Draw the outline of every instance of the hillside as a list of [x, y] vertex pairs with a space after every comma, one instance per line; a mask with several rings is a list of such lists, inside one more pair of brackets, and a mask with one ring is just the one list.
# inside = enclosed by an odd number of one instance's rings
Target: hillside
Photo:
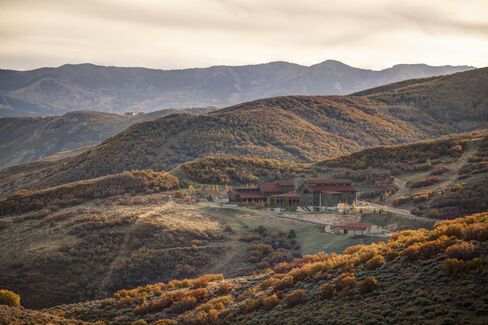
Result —
[[445, 66], [435, 67], [421, 64], [399, 65], [379, 71], [360, 69], [349, 66], [337, 61], [328, 60], [309, 67], [286, 62], [273, 62], [264, 64], [241, 66], [217, 66], [205, 68], [174, 70], [163, 70], [139, 68], [106, 67], [89, 64], [65, 65], [55, 68], [44, 68], [28, 71], [0, 70], [0, 116], [49, 115], [59, 115], [70, 111], [89, 110], [117, 113], [129, 111], [154, 111], [162, 108], [215, 106], [222, 107], [260, 98], [284, 95], [341, 95], [401, 80], [447, 74], [474, 69], [468, 66]]
[[103, 141], [133, 124], [158, 118], [178, 112], [185, 112], [194, 114], [208, 112], [210, 109], [199, 108], [178, 110], [174, 109], [162, 110], [142, 115], [132, 116], [127, 116], [89, 111], [71, 112], [61, 116], [43, 117], [8, 117], [0, 118], [0, 150], [2, 154], [0, 158], [0, 169], [26, 162], [43, 158], [62, 151], [70, 150], [93, 144], [98, 144]]
[[469, 133], [444, 137], [412, 143], [367, 149], [351, 154], [310, 164], [293, 164], [264, 159], [227, 156], [201, 158], [181, 165], [171, 172], [181, 179], [198, 183], [236, 185], [301, 177], [328, 177], [352, 179], [360, 194], [360, 199], [411, 210], [414, 214], [433, 218], [446, 217], [454, 217], [487, 210], [486, 199], [488, 195], [486, 184], [488, 180], [488, 132], [484, 130]]
[[0, 198], [0, 216], [19, 213], [53, 207], [57, 209], [65, 206], [74, 205], [90, 200], [129, 193], [143, 193], [167, 190], [176, 188], [179, 183], [178, 178], [166, 173], [158, 173], [146, 170], [142, 171], [133, 170], [121, 173], [62, 185], [35, 191], [20, 190], [14, 194]]
[[[463, 89], [464, 99], [448, 107], [437, 109], [446, 111], [446, 116], [440, 117], [426, 108], [421, 100], [417, 107], [413, 99], [404, 95], [402, 103], [386, 104], [386, 99], [396, 98], [395, 90], [382, 93], [381, 100], [364, 96], [318, 97], [287, 96], [259, 100], [200, 115], [174, 114], [158, 119], [137, 124], [109, 139], [102, 144], [64, 161], [47, 173], [38, 172], [21, 176], [29, 179], [30, 187], [39, 188], [135, 169], [171, 170], [182, 163], [211, 155], [230, 155], [309, 163], [350, 153], [364, 148], [408, 142], [446, 134], [465, 131], [486, 124], [485, 89], [488, 84], [488, 67], [425, 81], [419, 79], [415, 84], [432, 98], [440, 98], [447, 86]], [[451, 111], [466, 111], [463, 116], [447, 113]], [[26, 184], [21, 179], [18, 184]], [[477, 101], [481, 104], [472, 106]]]
[[109, 323], [128, 324], [137, 320], [153, 323], [159, 320], [161, 324], [249, 324], [316, 323], [349, 324], [353, 323], [378, 324], [486, 324], [488, 303], [488, 292], [485, 284], [488, 279], [488, 213], [484, 213], [439, 223], [431, 230], [408, 230], [397, 233], [387, 241], [369, 245], [350, 246], [341, 254], [327, 254], [321, 253], [278, 264], [266, 272], [256, 275], [223, 279], [222, 275], [210, 274], [193, 280], [175, 281], [154, 284], [130, 290], [120, 290], [111, 298], [55, 307], [43, 310], [46, 315], [55, 315], [87, 321], [101, 320]]
[[[213, 189], [205, 188], [193, 190], [170, 190], [174, 180], [167, 175], [155, 177], [153, 173], [144, 173], [149, 180], [141, 184], [140, 171], [78, 183], [31, 193], [20, 194], [21, 201], [32, 203], [14, 205], [10, 199], [0, 203], [3, 214], [0, 218], [0, 236], [3, 245], [0, 254], [0, 287], [16, 291], [22, 295], [23, 306], [37, 308], [89, 300], [110, 295], [116, 290], [135, 287], [144, 284], [217, 272], [229, 277], [253, 273], [292, 259], [305, 253], [316, 252], [327, 246], [330, 251], [340, 251], [348, 245], [373, 241], [369, 239], [324, 235], [316, 225], [278, 218], [259, 211], [233, 209], [197, 203], [199, 199], [215, 193]], [[291, 228], [296, 233], [296, 238], [287, 238]], [[165, 185], [160, 187], [161, 177]]]
[[0, 150], [2, 154], [0, 158], [0, 168], [6, 167], [46, 157], [58, 152], [69, 150], [91, 144], [96, 144], [122, 130], [131, 124], [129, 118], [119, 115], [95, 112], [72, 112], [62, 116], [50, 117], [37, 117], [33, 118], [27, 117], [0, 118]]

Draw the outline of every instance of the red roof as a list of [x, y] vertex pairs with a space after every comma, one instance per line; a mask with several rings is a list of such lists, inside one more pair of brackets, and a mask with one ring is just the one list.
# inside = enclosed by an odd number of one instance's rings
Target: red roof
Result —
[[270, 196], [270, 198], [288, 198], [299, 199], [299, 194], [297, 192], [293, 191], [293, 192], [286, 193], [274, 195]]
[[338, 179], [318, 178], [310, 178], [304, 180], [304, 183], [311, 184], [352, 184], [352, 182], [351, 180], [343, 179]]
[[279, 186], [286, 187], [293, 186], [293, 182], [290, 180], [282, 180], [277, 182]]
[[262, 183], [258, 185], [259, 189], [263, 192], [283, 192], [283, 191], [279, 185], [277, 184], [279, 183]]
[[262, 195], [258, 192], [238, 192], [234, 194], [238, 195], [241, 198], [249, 199], [260, 198], [266, 198], [266, 197]]
[[331, 185], [333, 186], [327, 186], [319, 185], [317, 186], [309, 186], [310, 190], [317, 192], [356, 192], [356, 189], [352, 186], [349, 185], [345, 186], [337, 186]]
[[370, 225], [371, 224], [361, 223], [350, 223], [343, 225], [344, 230], [345, 229], [349, 229], [354, 230], [356, 229], [363, 230], [367, 229]]

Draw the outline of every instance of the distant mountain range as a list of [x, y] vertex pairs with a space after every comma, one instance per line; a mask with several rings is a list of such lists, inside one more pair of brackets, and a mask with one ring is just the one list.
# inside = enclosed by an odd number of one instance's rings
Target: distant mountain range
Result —
[[0, 116], [27, 116], [60, 115], [70, 111], [87, 110], [116, 113], [131, 111], [154, 111], [167, 108], [215, 106], [223, 107], [261, 98], [286, 95], [343, 95], [407, 79], [428, 77], [449, 74], [474, 69], [469, 66], [442, 66], [436, 67], [423, 64], [402, 64], [378, 71], [355, 68], [334, 60], [328, 60], [315, 65], [306, 66], [285, 62], [273, 62], [264, 64], [241, 66], [220, 66], [175, 70], [165, 70], [98, 66], [91, 64], [64, 65], [56, 68], [43, 68], [27, 71], [0, 70]]

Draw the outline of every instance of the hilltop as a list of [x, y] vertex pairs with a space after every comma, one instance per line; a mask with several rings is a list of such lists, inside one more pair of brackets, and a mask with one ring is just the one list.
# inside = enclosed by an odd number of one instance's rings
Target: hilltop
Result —
[[[22, 175], [23, 179], [28, 178], [30, 186], [38, 188], [135, 169], [170, 170], [185, 162], [212, 155], [229, 155], [270, 159], [303, 163], [310, 163], [339, 156], [371, 147], [409, 142], [452, 133], [467, 131], [486, 125], [486, 88], [488, 84], [488, 67], [443, 77], [413, 82], [407, 87], [417, 89], [397, 97], [397, 87], [386, 92], [372, 93], [365, 96], [321, 97], [287, 96], [259, 100], [199, 115], [174, 114], [158, 119], [137, 124], [114, 136], [103, 143], [76, 156], [66, 159], [47, 173], [37, 172], [31, 175]], [[443, 95], [450, 87], [458, 89], [465, 95], [448, 105], [444, 106]], [[437, 107], [432, 104], [436, 100], [441, 101]], [[465, 111], [462, 117], [456, 111]]]
[[211, 109], [199, 108], [192, 109], [167, 109], [141, 115], [129, 116], [89, 111], [79, 111], [67, 113], [61, 116], [41, 117], [8, 117], [0, 118], [0, 150], [2, 154], [0, 158], [0, 169], [27, 162], [44, 158], [63, 151], [67, 151], [94, 144], [98, 144], [133, 124], [180, 112], [195, 114], [209, 111]]
[[[92, 322], [99, 320], [121, 324], [129, 324], [135, 321], [166, 324], [255, 324], [284, 323], [316, 323], [349, 324], [353, 323], [380, 324], [418, 323], [433, 324], [482, 324], [486, 322], [488, 303], [488, 292], [485, 284], [488, 279], [487, 257], [488, 251], [488, 213], [483, 213], [436, 224], [432, 230], [408, 230], [397, 233], [387, 241], [369, 245], [350, 246], [341, 254], [316, 254], [281, 263], [260, 274], [225, 279], [221, 274], [208, 274], [195, 279], [168, 281], [116, 292], [113, 297], [69, 305], [62, 305], [43, 310], [44, 316], [54, 315]], [[4, 319], [9, 316], [8, 310], [2, 310]]]
[[155, 111], [163, 108], [216, 106], [223, 107], [260, 98], [293, 94], [298, 95], [344, 95], [357, 91], [402, 80], [448, 74], [474, 69], [468, 66], [443, 66], [435, 67], [422, 64], [398, 65], [379, 71], [355, 68], [334, 60], [329, 60], [308, 67], [286, 62], [272, 62], [263, 64], [240, 66], [215, 66], [207, 68], [200, 68], [176, 70], [164, 70], [140, 68], [108, 67], [89, 64], [69, 64], [54, 68], [43, 68], [27, 71], [0, 70], [0, 116], [45, 115], [57, 115], [76, 110], [94, 110], [115, 113], [130, 111]]

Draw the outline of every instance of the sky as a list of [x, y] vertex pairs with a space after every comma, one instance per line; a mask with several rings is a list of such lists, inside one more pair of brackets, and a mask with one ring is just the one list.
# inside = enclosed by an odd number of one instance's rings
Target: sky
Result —
[[46, 66], [57, 66], [68, 63], [92, 63], [101, 65], [134, 66], [167, 69], [229, 65], [257, 64], [273, 61], [286, 61], [306, 65], [312, 65], [332, 58], [360, 68], [380, 69], [401, 63], [425, 63], [433, 65], [472, 65], [478, 67], [488, 66], [488, 0], [337, 0], [145, 0], [0, 0], [0, 68], [26, 70]]

